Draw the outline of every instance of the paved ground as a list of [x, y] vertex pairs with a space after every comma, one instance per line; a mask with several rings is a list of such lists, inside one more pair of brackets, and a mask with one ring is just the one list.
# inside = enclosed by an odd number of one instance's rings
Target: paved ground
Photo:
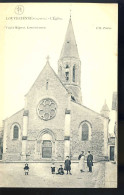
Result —
[[[92, 173], [88, 172], [88, 168], [86, 166], [85, 172], [81, 173], [80, 172], [78, 168], [78, 164], [76, 163], [72, 163], [72, 175], [65, 175], [67, 174], [61, 175], [51, 174], [51, 168], [50, 170], [51, 164], [49, 163], [29, 163], [30, 170], [28, 176], [26, 176], [25, 177], [23, 167], [24, 169], [24, 163], [0, 163], [0, 187], [38, 187], [43, 188], [41, 187], [58, 188], [66, 187], [71, 188], [101, 188], [105, 186], [105, 166], [106, 166], [104, 162], [100, 163], [94, 163], [93, 169]], [[57, 167], [61, 164], [56, 164], [56, 168]]]
[[117, 165], [112, 163], [113, 162], [109, 162], [105, 164], [105, 187], [108, 188], [117, 188]]

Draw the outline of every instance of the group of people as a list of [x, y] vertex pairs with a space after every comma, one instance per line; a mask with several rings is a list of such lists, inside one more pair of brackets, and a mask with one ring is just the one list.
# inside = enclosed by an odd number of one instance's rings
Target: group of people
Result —
[[[85, 162], [86, 158], [84, 152], [85, 151], [82, 151], [78, 158], [79, 162], [79, 168], [81, 173], [85, 171]], [[89, 152], [91, 151], [88, 151], [87, 160], [87, 165], [89, 169], [89, 172], [92, 172], [93, 160], [93, 155]]]
[[[60, 166], [57, 173], [56, 174], [64, 175], [62, 174], [64, 174], [64, 170], [68, 172], [66, 174], [70, 173], [69, 174], [71, 175], [71, 159], [70, 161], [69, 156], [67, 156], [64, 164], [64, 169], [61, 164]], [[54, 162], [51, 167], [51, 171], [53, 175], [55, 172], [55, 167]]]
[[[67, 175], [68, 174], [72, 175], [71, 170], [71, 159], [70, 161], [69, 156], [67, 156], [65, 161], [64, 164], [64, 169], [61, 164], [60, 167], [58, 169], [56, 174], [63, 175], [65, 170]], [[85, 165], [86, 155], [85, 157], [84, 151], [82, 151], [78, 158], [79, 162], [79, 169], [81, 173], [85, 171]], [[91, 151], [88, 151], [87, 160], [87, 165], [89, 169], [89, 172], [92, 172], [93, 160], [93, 155], [89, 152]], [[26, 162], [24, 169], [25, 175], [28, 175], [29, 171], [29, 167], [27, 163]], [[55, 174], [55, 165], [53, 161], [51, 168], [52, 175], [53, 174]]]
[[[64, 164], [64, 169], [61, 164], [60, 166], [57, 173], [56, 174], [64, 175], [62, 174], [64, 174], [64, 170], [68, 172], [66, 174], [70, 173], [68, 174], [72, 175], [71, 172], [71, 159], [70, 161], [69, 156], [67, 156]], [[82, 151], [78, 158], [79, 162], [79, 169], [81, 173], [85, 171], [85, 163], [86, 157], [84, 153], [84, 151]], [[91, 151], [88, 151], [87, 160], [87, 165], [89, 169], [89, 172], [92, 172], [93, 160], [93, 155], [89, 152]], [[53, 175], [55, 172], [55, 167], [54, 162], [51, 167], [51, 171]]]

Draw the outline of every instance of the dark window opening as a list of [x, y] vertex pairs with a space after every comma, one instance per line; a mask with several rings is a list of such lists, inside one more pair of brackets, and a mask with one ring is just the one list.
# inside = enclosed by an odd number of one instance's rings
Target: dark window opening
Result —
[[18, 126], [15, 125], [14, 128], [13, 137], [14, 139], [18, 139], [18, 136], [19, 130]]
[[70, 80], [69, 79], [69, 72], [65, 72], [66, 81]]
[[82, 141], [84, 141], [88, 140], [89, 130], [89, 128], [87, 124], [86, 123], [82, 125]]
[[73, 97], [75, 96], [71, 96], [71, 99], [76, 102], [75, 98]]
[[73, 67], [73, 82], [75, 82], [75, 64]]
[[114, 161], [114, 146], [110, 146], [110, 160]]
[[69, 68], [69, 66], [70, 65], [66, 64], [66, 68]]

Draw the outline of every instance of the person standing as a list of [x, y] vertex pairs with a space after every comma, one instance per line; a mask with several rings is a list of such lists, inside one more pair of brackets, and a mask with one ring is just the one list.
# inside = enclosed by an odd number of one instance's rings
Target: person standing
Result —
[[84, 172], [85, 168], [85, 160], [84, 151], [82, 151], [78, 158], [79, 162], [79, 168], [81, 173]]
[[29, 167], [27, 163], [26, 163], [24, 168], [25, 174], [26, 175], [28, 175], [29, 169]]
[[53, 161], [51, 168], [52, 175], [53, 174], [55, 173], [55, 166]]
[[89, 150], [88, 152], [87, 161], [87, 165], [89, 168], [89, 172], [92, 172], [93, 160], [93, 155], [89, 153], [91, 152]]
[[70, 161], [69, 156], [67, 156], [65, 161], [65, 165], [64, 170], [66, 170], [68, 175], [68, 171], [70, 175], [71, 175], [71, 171], [70, 173], [71, 167], [71, 159]]

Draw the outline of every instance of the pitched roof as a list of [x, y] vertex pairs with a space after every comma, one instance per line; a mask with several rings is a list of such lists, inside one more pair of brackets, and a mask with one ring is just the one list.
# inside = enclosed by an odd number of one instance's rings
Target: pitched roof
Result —
[[[22, 108], [22, 109], [18, 111], [10, 116], [5, 118], [3, 121], [5, 121], [12, 117], [20, 112], [24, 111], [24, 108]], [[22, 116], [23, 116], [23, 115], [22, 114]]]
[[66, 34], [65, 39], [62, 50], [60, 55], [60, 59], [66, 57], [72, 57], [79, 58], [79, 56], [76, 42], [73, 28], [71, 18], [70, 18]]
[[[43, 76], [41, 75], [45, 73], [44, 72], [48, 72], [49, 69], [51, 72], [51, 74], [52, 72], [59, 81], [63, 87], [67, 92], [68, 94], [68, 90], [67, 89], [58, 76], [50, 65], [50, 64], [48, 59], [43, 69], [42, 70], [33, 84], [27, 94], [25, 94], [26, 97], [31, 90], [35, 84], [39, 79], [40, 78]], [[47, 74], [46, 77], [48, 76]], [[46, 70], [47, 70], [48, 71], [46, 71]]]
[[71, 102], [77, 105], [78, 105], [83, 108], [92, 112], [93, 113], [98, 115], [99, 116], [108, 120], [108, 118], [104, 116], [103, 116], [99, 113], [81, 104], [77, 102], [75, 102], [71, 100]]

